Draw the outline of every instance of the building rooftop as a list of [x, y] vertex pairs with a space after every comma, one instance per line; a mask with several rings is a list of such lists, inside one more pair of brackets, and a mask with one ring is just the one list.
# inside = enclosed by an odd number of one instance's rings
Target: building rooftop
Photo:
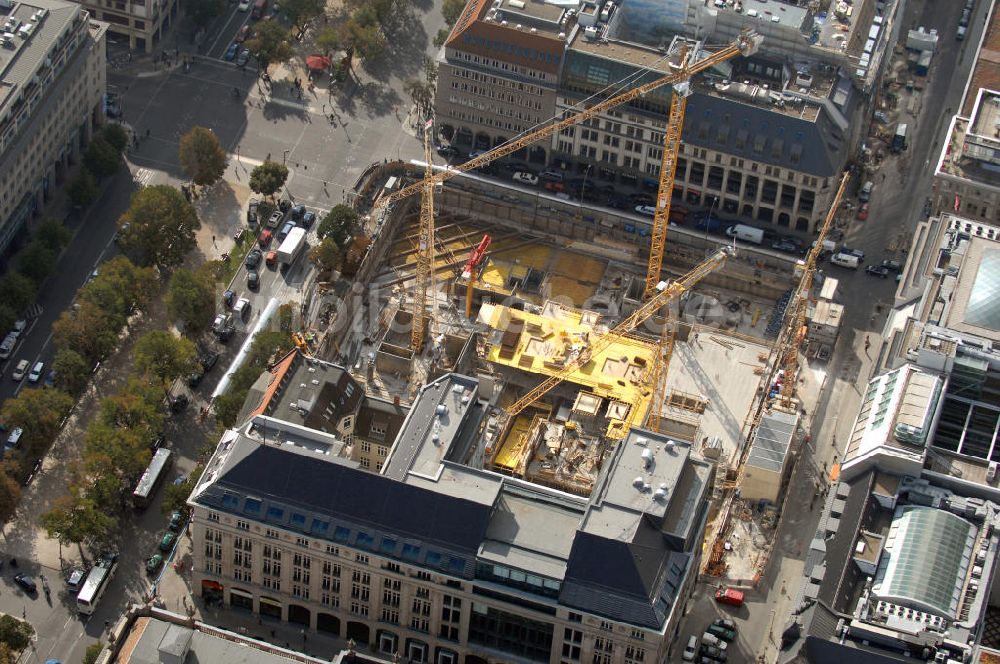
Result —
[[916, 505], [898, 507], [892, 522], [872, 589], [873, 595], [880, 600], [911, 606], [949, 618], [955, 618], [971, 561], [977, 532], [973, 524], [954, 514], [935, 508]]
[[15, 121], [21, 109], [35, 106], [41, 85], [35, 79], [44, 79], [51, 70], [54, 63], [59, 61], [64, 51], [76, 47], [69, 42], [74, 26], [86, 20], [87, 12], [76, 3], [59, 0], [31, 0], [27, 2], [14, 2], [12, 6], [0, 9], [0, 21], [3, 25], [0, 37], [0, 133], [6, 132], [9, 123]]
[[775, 410], [764, 415], [754, 436], [753, 444], [746, 461], [747, 465], [760, 468], [774, 472], [780, 472], [783, 468], [795, 431], [798, 419], [795, 415]]
[[572, 27], [571, 17], [568, 13], [568, 7], [539, 0], [499, 0], [499, 7], [491, 0], [474, 0], [469, 3], [455, 24], [445, 44], [448, 47], [488, 57], [501, 57], [506, 61], [532, 69], [557, 75], [561, 64], [566, 35]]

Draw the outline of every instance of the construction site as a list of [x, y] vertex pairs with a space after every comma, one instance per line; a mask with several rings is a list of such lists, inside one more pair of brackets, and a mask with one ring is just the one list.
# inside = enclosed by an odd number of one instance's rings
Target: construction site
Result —
[[[488, 413], [464, 463], [579, 496], [589, 496], [606, 462], [632, 429], [647, 429], [687, 443], [716, 464], [714, 494], [703, 547], [702, 574], [738, 585], [753, 585], [765, 569], [796, 451], [804, 438], [800, 412], [821, 383], [822, 363], [811, 369], [801, 359], [810, 355], [809, 312], [818, 310], [812, 283], [818, 251], [836, 213], [846, 182], [845, 176], [815, 248], [803, 259], [755, 247], [736, 246], [684, 228], [667, 230], [673, 169], [679, 142], [679, 129], [667, 132], [657, 211], [646, 232], [637, 232], [634, 214], [588, 210], [595, 223], [581, 223], [583, 206], [476, 177], [470, 170], [518, 150], [518, 140], [448, 170], [431, 167], [429, 140], [424, 164], [400, 165], [400, 176], [408, 185], [379, 197], [370, 214], [374, 238], [357, 277], [364, 294], [344, 301], [336, 315], [354, 323], [331, 326], [319, 347], [348, 367], [370, 394], [402, 404], [413, 402], [422, 386], [450, 371], [478, 378], [479, 398], [489, 402]], [[683, 80], [720, 58], [729, 58], [754, 46], [751, 37], [692, 65], [681, 54], [673, 80]], [[672, 122], [683, 121], [683, 97], [675, 91]], [[561, 126], [556, 122], [520, 140], [538, 140]]]

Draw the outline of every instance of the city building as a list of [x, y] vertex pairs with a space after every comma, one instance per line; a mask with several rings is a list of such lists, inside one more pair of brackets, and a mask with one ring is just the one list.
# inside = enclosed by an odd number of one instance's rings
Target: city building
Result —
[[1000, 103], [1000, 63], [995, 62], [992, 55], [1000, 45], [1000, 14], [994, 4], [988, 19], [962, 99], [954, 109], [949, 108], [945, 114], [954, 113], [940, 147], [934, 178], [933, 206], [935, 210], [948, 211], [971, 221], [994, 223], [1000, 222], [1000, 177], [998, 173], [1000, 138], [1000, 115], [997, 108]]
[[843, 457], [832, 476], [835, 480], [806, 560], [799, 607], [791, 620], [797, 621], [805, 638], [783, 656], [786, 662], [801, 652], [812, 662], [832, 662], [863, 655], [866, 661], [982, 661], [1000, 656], [1000, 597], [994, 576], [1000, 511], [1000, 392], [1000, 297], [1000, 227], [947, 213], [919, 223], [900, 282], [898, 302], [888, 317], [876, 366], [880, 372], [868, 382]]
[[[470, 0], [445, 43], [443, 59], [439, 62], [435, 114], [439, 128], [452, 143], [465, 151], [488, 150], [507, 141], [553, 117], [557, 85], [566, 40], [565, 31], [574, 14], [568, 7], [536, 0], [502, 0], [503, 19], [498, 18], [498, 10], [490, 0]], [[533, 163], [543, 165], [547, 163], [544, 146], [536, 145], [522, 155]]]
[[162, 40], [164, 32], [177, 19], [179, 11], [179, 0], [119, 0], [100, 2], [96, 0], [75, 0], [91, 12], [92, 16], [107, 23], [110, 43], [123, 43], [131, 51], [139, 53], [151, 53], [156, 49], [163, 48]]
[[102, 120], [102, 104], [106, 86], [105, 24], [93, 20], [87, 11], [75, 3], [59, 0], [31, 0], [0, 3], [0, 21], [4, 22], [0, 40], [0, 73], [5, 93], [0, 101], [0, 253], [6, 251], [23, 233], [29, 218], [38, 213], [54, 188], [66, 175], [68, 167], [77, 161], [93, 130]]
[[[705, 41], [717, 44], [732, 42], [743, 30], [751, 28], [764, 37], [757, 55], [733, 59], [695, 77], [690, 87], [673, 197], [679, 205], [717, 209], [723, 215], [803, 231], [814, 231], [832, 200], [840, 173], [845, 169], [863, 133], [873, 87], [887, 64], [886, 52], [900, 30], [896, 16], [900, 3], [857, 2], [851, 12], [818, 21], [812, 10], [785, 2], [710, 3], [681, 0], [666, 2], [582, 2], [575, 8], [529, 0], [504, 0], [498, 5], [472, 1], [453, 32], [442, 64], [436, 109], [440, 123], [460, 150], [489, 149], [534, 126], [527, 121], [508, 131], [497, 131], [501, 107], [490, 102], [488, 89], [465, 84], [457, 78], [486, 75], [477, 55], [464, 52], [460, 26], [474, 29], [496, 48], [488, 65], [515, 86], [528, 83], [505, 54], [522, 52], [507, 47], [525, 39], [547, 39], [548, 54], [558, 52], [560, 59], [554, 73], [546, 71], [545, 81], [554, 94], [541, 96], [540, 118], [566, 117], [612, 94], [670, 73], [685, 49], [694, 60], [706, 56]], [[553, 136], [550, 142], [514, 156], [568, 171], [600, 191], [614, 192], [616, 183], [653, 192], [657, 191], [671, 87], [665, 86]], [[455, 105], [481, 108], [478, 113], [457, 113]]]
[[[220, 600], [231, 609], [272, 617], [370, 645], [377, 653], [436, 663], [507, 661], [635, 663], [665, 661], [676, 639], [684, 607], [697, 576], [708, 502], [714, 483], [714, 467], [693, 452], [691, 443], [633, 428], [618, 445], [608, 449], [588, 494], [581, 495], [484, 468], [482, 428], [490, 428], [491, 409], [475, 378], [448, 373], [423, 387], [410, 407], [379, 474], [363, 468], [346, 453], [328, 404], [289, 398], [269, 415], [258, 413], [240, 427], [225, 433], [192, 495], [193, 589], [200, 596]], [[281, 420], [293, 401], [307, 426]], [[325, 431], [310, 427], [322, 419], [330, 421]]]
[[112, 629], [110, 642], [106, 648], [108, 658], [99, 660], [112, 664], [192, 664], [209, 661], [226, 662], [242, 662], [246, 664], [287, 664], [289, 660], [307, 664], [388, 664], [389, 660], [349, 650], [340, 651], [332, 658], [312, 657], [290, 649], [276, 646], [263, 640], [262, 636], [253, 637], [227, 630], [149, 605], [131, 607]]

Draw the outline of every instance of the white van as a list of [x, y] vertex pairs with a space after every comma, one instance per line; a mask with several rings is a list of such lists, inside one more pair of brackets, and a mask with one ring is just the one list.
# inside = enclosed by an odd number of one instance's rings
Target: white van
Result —
[[830, 259], [831, 264], [850, 269], [858, 269], [861, 258], [851, 254], [841, 252], [833, 255]]
[[693, 635], [689, 637], [689, 638], [682, 655], [682, 660], [686, 662], [692, 662], [696, 659], [698, 648], [698, 637]]
[[5, 360], [9, 358], [17, 344], [18, 338], [16, 334], [12, 332], [5, 337], [0, 345], [0, 360]]

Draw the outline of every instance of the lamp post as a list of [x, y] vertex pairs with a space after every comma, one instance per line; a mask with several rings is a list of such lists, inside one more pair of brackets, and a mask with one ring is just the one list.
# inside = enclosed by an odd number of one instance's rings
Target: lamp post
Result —
[[[708, 241], [709, 229], [711, 225], [712, 214], [719, 200], [719, 196], [713, 194], [713, 200], [711, 205], [709, 209], [708, 215], [705, 221], [705, 240], [707, 245]], [[706, 252], [708, 249], [706, 247]]]
[[[580, 198], [578, 210], [578, 223], [582, 222], [584, 195], [586, 188], [588, 175], [591, 173], [593, 165], [589, 163], [584, 171], [584, 173], [581, 190], [580, 191]], [[596, 218], [595, 216], [595, 237], [596, 235]]]
[[287, 165], [287, 157], [290, 151], [290, 149], [285, 149], [283, 152], [283, 165]]

